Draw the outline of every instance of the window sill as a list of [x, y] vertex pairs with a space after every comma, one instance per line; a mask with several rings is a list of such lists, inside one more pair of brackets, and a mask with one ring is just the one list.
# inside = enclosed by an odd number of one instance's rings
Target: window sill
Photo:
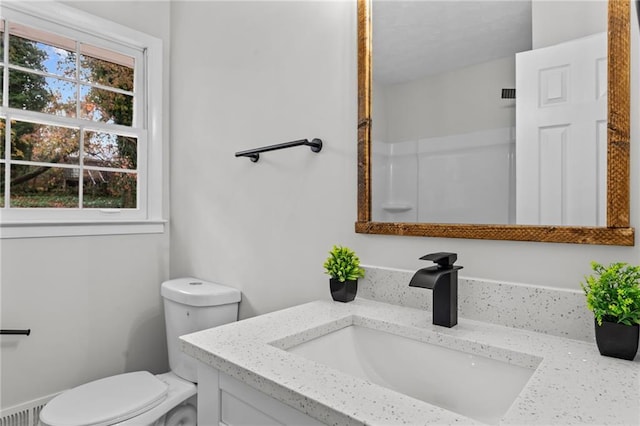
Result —
[[165, 228], [166, 220], [145, 220], [145, 221], [77, 222], [22, 222], [4, 223], [0, 224], [0, 239], [40, 238], [45, 237], [99, 236], [104, 235], [152, 234], [153, 233], [165, 233]]

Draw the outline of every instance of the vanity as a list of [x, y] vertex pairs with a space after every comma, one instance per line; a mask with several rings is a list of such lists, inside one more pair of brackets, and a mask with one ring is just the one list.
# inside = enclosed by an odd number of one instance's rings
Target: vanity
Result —
[[592, 343], [462, 318], [456, 327], [448, 328], [433, 325], [430, 311], [359, 298], [348, 304], [321, 300], [181, 337], [182, 350], [199, 361], [199, 424], [385, 425], [394, 424], [545, 424], [640, 424], [640, 363], [602, 357]]

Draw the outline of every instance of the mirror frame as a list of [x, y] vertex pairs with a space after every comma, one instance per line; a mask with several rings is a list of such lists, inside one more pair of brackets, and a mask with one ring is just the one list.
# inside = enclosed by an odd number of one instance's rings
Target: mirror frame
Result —
[[524, 241], [588, 244], [634, 246], [634, 230], [629, 223], [630, 197], [630, 12], [630, 0], [608, 0], [608, 113], [607, 158], [607, 227], [474, 224], [412, 223], [398, 222], [373, 222], [371, 212], [371, 129], [372, 47], [371, 0], [357, 0], [358, 34], [358, 212], [355, 233], [453, 238]]

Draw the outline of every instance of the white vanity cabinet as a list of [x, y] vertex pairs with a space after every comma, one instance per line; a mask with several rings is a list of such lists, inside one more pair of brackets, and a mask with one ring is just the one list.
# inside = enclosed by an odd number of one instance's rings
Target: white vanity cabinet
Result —
[[290, 407], [285, 404], [214, 368], [199, 362], [198, 369], [198, 425], [205, 426], [227, 425], [229, 426], [282, 425], [319, 426], [324, 424], [309, 416]]

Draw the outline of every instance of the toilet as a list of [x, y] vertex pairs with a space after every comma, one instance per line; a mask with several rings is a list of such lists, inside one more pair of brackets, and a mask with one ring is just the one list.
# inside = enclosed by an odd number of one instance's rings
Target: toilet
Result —
[[97, 380], [66, 391], [52, 399], [40, 412], [40, 423], [44, 426], [139, 426], [143, 425], [162, 426], [196, 426], [196, 398], [197, 386], [196, 361], [180, 351], [178, 336], [236, 321], [241, 294], [238, 290], [218, 284], [191, 278], [181, 278], [164, 282], [161, 287], [161, 295], [164, 300], [165, 316], [170, 372], [157, 375], [144, 371], [126, 373]]

